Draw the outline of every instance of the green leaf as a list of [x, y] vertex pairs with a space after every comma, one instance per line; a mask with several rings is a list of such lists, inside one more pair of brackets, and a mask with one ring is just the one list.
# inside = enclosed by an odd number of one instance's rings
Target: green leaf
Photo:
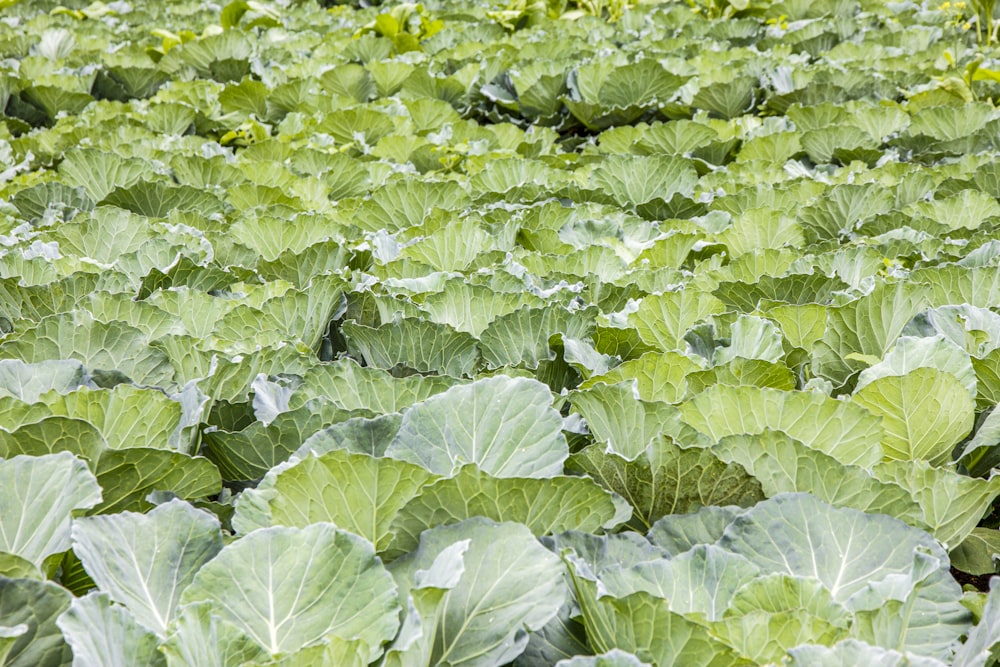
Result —
[[1000, 531], [991, 528], [975, 527], [963, 541], [951, 550], [949, 554], [952, 566], [961, 571], [974, 575], [991, 575], [997, 572], [996, 558], [1000, 557]]
[[333, 363], [317, 365], [304, 374], [303, 385], [289, 400], [289, 409], [297, 409], [313, 398], [320, 397], [327, 398], [346, 410], [369, 410], [375, 413], [386, 414], [398, 412], [445, 390], [459, 382], [455, 379], [445, 376], [437, 377], [433, 376], [427, 377], [416, 375], [398, 378], [383, 370], [361, 366], [350, 360], [345, 359]]
[[732, 256], [737, 257], [764, 249], [779, 249], [787, 246], [800, 247], [806, 244], [801, 224], [789, 216], [778, 210], [761, 208], [748, 210], [736, 218], [730, 226], [716, 236], [718, 242], [725, 245]]
[[649, 532], [649, 538], [652, 543], [669, 554], [675, 556], [686, 552], [700, 545], [715, 543], [721, 538], [727, 528], [735, 519], [747, 510], [734, 506], [718, 506], [708, 505], [688, 514], [682, 515], [669, 515], [662, 518], [655, 523]]
[[591, 174], [591, 187], [611, 195], [620, 206], [633, 208], [657, 198], [667, 201], [675, 194], [691, 195], [697, 182], [697, 174], [692, 163], [686, 159], [668, 156], [609, 156]]
[[0, 552], [0, 577], [5, 577], [13, 579], [30, 579], [32, 578], [40, 580], [44, 578], [40, 569], [28, 560], [12, 554], [4, 552]]
[[283, 655], [277, 659], [255, 661], [247, 663], [242, 667], [296, 667], [300, 665], [308, 665], [318, 667], [365, 667], [368, 663], [366, 657], [371, 651], [362, 640], [346, 640], [333, 636], [323, 639], [323, 643], [301, 649], [293, 653]]
[[[19, 455], [26, 455], [35, 457], [62, 452], [68, 452], [85, 460], [92, 465], [97, 462], [101, 454], [107, 447], [106, 441], [97, 429], [88, 422], [58, 416], [44, 417], [36, 422], [22, 425], [9, 432], [0, 430], [0, 455], [9, 458]], [[42, 407], [39, 403], [34, 405], [36, 409]], [[33, 418], [26, 414], [26, 419]]]
[[117, 187], [129, 188], [142, 178], [151, 176], [153, 172], [148, 163], [138, 159], [123, 159], [119, 156], [101, 150], [85, 148], [67, 153], [64, 159], [59, 165], [59, 171], [70, 185], [82, 187], [88, 196], [94, 201], [100, 201]]
[[15, 206], [22, 217], [30, 221], [40, 219], [50, 211], [59, 212], [63, 220], [72, 220], [78, 212], [91, 211], [94, 207], [94, 202], [87, 196], [82, 188], [73, 188], [65, 184], [53, 181], [44, 183], [20, 190], [11, 199], [11, 203]]
[[879, 362], [862, 371], [855, 386], [855, 393], [878, 378], [889, 376], [903, 376], [918, 368], [934, 368], [943, 372], [950, 373], [960, 380], [974, 398], [977, 393], [977, 382], [970, 355], [944, 335], [930, 337], [922, 338], [906, 336], [900, 337], [891, 351]]
[[711, 450], [722, 461], [740, 466], [758, 480], [765, 496], [770, 497], [789, 492], [806, 492], [825, 502], [838, 507], [847, 507], [874, 514], [887, 514], [916, 527], [926, 528], [923, 511], [908, 489], [890, 481], [884, 481], [876, 474], [860, 466], [843, 464], [827, 454], [807, 447], [797, 440], [782, 432], [767, 430], [757, 435], [735, 435], [722, 438]]
[[711, 667], [738, 664], [737, 657], [727, 646], [712, 637], [704, 626], [671, 611], [667, 600], [643, 591], [619, 597], [598, 594], [598, 581], [594, 580], [583, 562], [572, 553], [563, 555], [593, 650], [600, 652], [618, 649], [646, 657], [654, 664], [663, 665], [678, 664]]
[[555, 354], [550, 347], [550, 338], [558, 333], [567, 338], [589, 339], [593, 332], [596, 309], [571, 310], [561, 306], [536, 307], [527, 307], [496, 317], [485, 329], [479, 337], [483, 358], [489, 368], [523, 365], [528, 368], [537, 368], [540, 362], [554, 358]]
[[588, 389], [600, 383], [611, 385], [624, 383], [633, 384], [639, 399], [648, 402], [676, 403], [681, 401], [687, 392], [686, 375], [700, 370], [704, 367], [691, 358], [676, 352], [649, 352], [636, 359], [626, 361], [602, 374], [593, 376], [580, 384], [579, 389]]
[[172, 435], [181, 428], [182, 406], [158, 390], [140, 388], [125, 384], [120, 384], [111, 389], [81, 389], [62, 395], [46, 395], [43, 400], [55, 414], [85, 421], [96, 427], [110, 447], [118, 449], [130, 447], [171, 448]]
[[[375, 191], [359, 210], [358, 215], [353, 218], [355, 224], [368, 231], [386, 230], [391, 233], [421, 224], [428, 213], [435, 208], [451, 211], [460, 210], [469, 204], [469, 196], [457, 182], [428, 182], [411, 179], [394, 180]], [[374, 143], [378, 137], [366, 136], [368, 143]], [[353, 133], [342, 140], [346, 141], [354, 140]], [[370, 126], [364, 130], [367, 134], [373, 130]]]
[[[807, 494], [781, 494], [752, 508], [733, 520], [717, 544], [724, 549], [744, 556], [763, 571], [814, 579], [823, 584], [837, 602], [852, 611], [876, 610], [883, 604], [897, 575], [930, 578], [938, 589], [950, 593], [944, 605], [954, 618], [958, 618], [960, 590], [948, 572], [946, 553], [930, 535], [887, 516], [870, 514], [847, 508], [834, 508]], [[924, 565], [914, 564], [917, 555], [934, 562], [935, 571], [923, 572]], [[938, 601], [931, 598], [915, 604], [926, 604], [928, 611], [937, 607]], [[921, 623], [918, 617], [914, 615], [903, 622]], [[906, 588], [902, 594], [909, 595], [912, 589]], [[884, 581], [885, 587], [875, 586]]]
[[97, 464], [95, 473], [103, 491], [103, 502], [93, 511], [103, 513], [110, 513], [128, 510], [144, 510], [151, 507], [146, 498], [152, 491], [169, 491], [181, 498], [190, 500], [203, 498], [217, 494], [221, 489], [221, 480], [218, 469], [206, 458], [189, 456], [177, 452], [145, 448], [130, 448], [122, 450], [110, 450], [104, 453]]
[[434, 476], [419, 465], [336, 449], [317, 456], [310, 456], [278, 474], [272, 486], [275, 494], [269, 501], [272, 525], [299, 527], [325, 521], [363, 537], [375, 545], [377, 552], [385, 551], [397, 530], [392, 525], [400, 510], [408, 506]]
[[716, 349], [712, 360], [715, 365], [724, 364], [735, 359], [760, 360], [774, 363], [781, 359], [784, 355], [782, 334], [776, 325], [770, 321], [760, 317], [745, 315], [740, 315], [731, 326], [730, 343], [728, 347]]
[[866, 385], [854, 394], [852, 402], [865, 408], [875, 416], [881, 417], [884, 433], [881, 443], [886, 458], [894, 460], [927, 460], [934, 466], [950, 461], [952, 449], [972, 430], [975, 407], [973, 398], [954, 374], [924, 367], [911, 371], [905, 375], [881, 377]]
[[642, 401], [636, 398], [632, 389], [625, 384], [611, 385], [600, 384], [586, 390], [572, 392], [570, 398], [574, 411], [582, 416], [595, 440], [607, 444], [607, 450], [623, 457], [627, 460], [633, 460], [644, 452], [653, 440], [665, 435], [679, 437], [686, 443], [697, 435], [682, 422], [680, 412], [673, 406], [663, 403]]
[[628, 526], [644, 534], [661, 517], [689, 512], [699, 507], [711, 505], [747, 505], [763, 497], [760, 485], [738, 466], [721, 461], [710, 450], [699, 448], [683, 449], [667, 438], [657, 438], [652, 440], [644, 452], [631, 461], [605, 449], [599, 445], [592, 445], [572, 455], [567, 463], [569, 469], [587, 474], [605, 488], [622, 496], [634, 510]]
[[167, 658], [167, 664], [171, 667], [187, 667], [191, 665], [204, 665], [214, 667], [241, 667], [250, 661], [257, 659], [267, 660], [268, 653], [252, 638], [213, 612], [213, 605], [208, 602], [184, 605], [179, 611], [168, 640], [160, 647]]
[[484, 472], [497, 477], [550, 477], [560, 474], [568, 452], [560, 416], [551, 406], [551, 394], [546, 386], [534, 380], [497, 376], [452, 388], [413, 407], [405, 413], [399, 431], [386, 451], [386, 456], [418, 464], [436, 474], [450, 476], [467, 463], [474, 463]]
[[827, 308], [827, 326], [823, 337], [816, 345], [812, 366], [816, 373], [828, 378], [837, 385], [844, 383], [853, 372], [864, 369], [860, 362], [847, 362], [848, 354], [855, 353], [872, 356], [881, 359], [900, 335], [906, 325], [915, 315], [926, 307], [926, 288], [907, 282], [894, 284], [879, 284], [871, 293], [845, 305]]
[[13, 648], [19, 637], [28, 632], [28, 626], [22, 623], [12, 626], [0, 626], [0, 661], [7, 665], [7, 658], [10, 652]]
[[83, 461], [68, 452], [43, 456], [20, 456], [0, 461], [0, 503], [5, 509], [0, 519], [0, 551], [16, 555], [40, 567], [46, 557], [67, 550], [70, 545], [71, 516], [74, 511], [93, 507], [101, 501], [101, 488]]
[[852, 618], [848, 611], [834, 600], [822, 584], [812, 579], [778, 574], [758, 578], [742, 586], [736, 593], [722, 620], [712, 624], [712, 631], [727, 643], [737, 648], [741, 654], [760, 664], [780, 660], [787, 650], [804, 643], [831, 644], [847, 638]]
[[879, 418], [859, 406], [831, 398], [818, 392], [796, 391], [718, 385], [709, 388], [680, 407], [683, 419], [694, 428], [708, 435], [716, 442], [729, 435], [762, 433], [766, 429], [781, 431], [811, 448], [827, 454], [844, 464], [870, 467], [882, 459], [882, 453], [876, 443], [882, 439], [883, 433]]
[[408, 245], [400, 251], [400, 258], [415, 260], [439, 271], [464, 271], [483, 253], [491, 249], [494, 240], [472, 218], [465, 218], [436, 231]]
[[0, 396], [13, 396], [28, 403], [37, 402], [40, 396], [50, 391], [66, 393], [83, 386], [89, 386], [91, 382], [86, 370], [80, 362], [69, 360], [42, 361], [35, 364], [28, 364], [16, 359], [0, 360]]
[[[344, 639], [362, 639], [369, 647], [378, 647], [394, 635], [399, 625], [396, 586], [374, 554], [372, 544], [323, 522], [302, 529], [277, 527], [258, 530], [225, 547], [215, 558], [199, 570], [192, 583], [182, 594], [181, 603], [210, 602], [215, 613], [250, 636], [272, 655], [298, 650], [331, 635]], [[369, 660], [376, 658], [381, 648], [371, 648]], [[352, 591], [365, 591], [363, 596]]]
[[971, 619], [969, 611], [961, 602], [960, 589], [947, 570], [947, 561], [942, 562], [938, 556], [916, 552], [911, 572], [896, 582], [883, 582], [872, 585], [877, 597], [870, 602], [873, 609], [856, 611], [852, 635], [872, 644], [944, 660], [949, 659], [959, 638], [968, 632]]
[[139, 623], [162, 636], [166, 635], [169, 625], [176, 619], [178, 602], [183, 591], [191, 582], [199, 568], [212, 559], [222, 548], [222, 539], [218, 522], [213, 516], [178, 499], [153, 508], [147, 515], [129, 512], [77, 519], [73, 527], [73, 549], [96, 584], [115, 601], [125, 605]]
[[875, 467], [872, 474], [884, 482], [897, 484], [909, 492], [922, 510], [922, 520], [928, 531], [949, 548], [961, 543], [988, 511], [994, 500], [1000, 493], [1000, 476], [988, 480], [969, 477], [958, 473], [953, 467], [936, 467], [924, 461], [888, 461]]
[[427, 295], [420, 308], [427, 312], [433, 321], [450, 325], [459, 331], [466, 332], [478, 337], [498, 317], [511, 313], [525, 305], [538, 306], [542, 305], [542, 300], [528, 294], [495, 291], [489, 287], [471, 284], [462, 279], [452, 279], [445, 283], [444, 290]]
[[417, 548], [420, 534], [425, 530], [479, 516], [499, 522], [514, 522], [527, 526], [536, 537], [571, 530], [594, 532], [612, 528], [619, 523], [620, 503], [590, 479], [564, 476], [543, 479], [525, 478], [497, 478], [480, 471], [473, 465], [465, 465], [453, 477], [437, 480], [425, 486], [404, 504], [392, 520], [391, 531], [394, 535], [391, 554], [404, 554]]
[[587, 655], [591, 653], [583, 625], [576, 616], [575, 604], [568, 602], [560, 610], [558, 614], [544, 626], [528, 635], [528, 642], [524, 652], [513, 662], [514, 667], [547, 667], [563, 659], [568, 659], [578, 655]]
[[308, 438], [293, 455], [303, 459], [310, 453], [320, 456], [331, 451], [341, 449], [356, 453], [365, 454], [375, 457], [382, 457], [400, 427], [402, 416], [397, 413], [388, 413], [369, 419], [361, 417], [352, 418], [318, 431]]
[[223, 204], [219, 199], [206, 191], [183, 185], [168, 185], [161, 181], [138, 181], [127, 187], [117, 187], [97, 204], [102, 205], [110, 205], [152, 218], [164, 217], [173, 210], [193, 211], [206, 216], [223, 211]]
[[156, 635], [138, 624], [136, 620], [125, 608], [111, 604], [110, 598], [103, 593], [94, 592], [84, 597], [74, 599], [67, 610], [56, 620], [73, 652], [73, 663], [105, 665], [109, 667], [129, 667], [135, 665], [146, 665], [150, 667], [164, 667], [168, 663], [158, 649], [158, 641]]
[[710, 294], [692, 288], [672, 292], [650, 295], [643, 298], [637, 310], [629, 316], [629, 322], [637, 329], [642, 342], [663, 351], [684, 350], [687, 344], [684, 340], [684, 334], [696, 324], [715, 314], [723, 312], [724, 308], [723, 303]]
[[[325, 427], [351, 417], [353, 413], [342, 409], [327, 400], [316, 399], [292, 410], [280, 412], [268, 423], [258, 420], [238, 431], [216, 430], [202, 435], [206, 456], [214, 462], [223, 478], [229, 480], [252, 480], [261, 478], [273, 467], [287, 460], [303, 443], [308, 437]], [[254, 400], [258, 400], [261, 395], [259, 390]]]
[[435, 528], [422, 533], [418, 549], [393, 563], [392, 570], [403, 594], [411, 600], [401, 634], [387, 651], [385, 665], [401, 666], [437, 664], [464, 665], [501, 665], [510, 662], [522, 652], [527, 642], [526, 631], [538, 630], [555, 616], [565, 601], [567, 592], [558, 558], [541, 546], [526, 527], [511, 523], [496, 523], [479, 517], [452, 525]]
[[17, 636], [4, 662], [5, 667], [68, 667], [73, 661], [72, 651], [56, 624], [58, 618], [70, 605], [72, 597], [68, 591], [50, 582], [31, 579], [15, 579], [0, 577], [0, 615], [6, 627], [27, 626], [27, 630]]
[[[717, 116], [728, 119], [737, 117], [751, 110], [755, 99], [755, 89], [754, 82], [741, 78], [730, 81], [710, 83], [700, 88], [692, 101], [695, 106], [712, 112]], [[747, 8], [736, 6], [749, 4], [749, 0], [738, 0], [732, 5], [739, 9]]]
[[671, 611], [682, 614], [692, 620], [721, 621], [734, 606], [734, 602], [746, 586], [760, 577], [760, 571], [743, 557], [726, 551], [713, 544], [701, 544], [670, 559], [660, 559], [641, 563], [617, 573], [603, 572], [605, 586], [610, 586], [612, 593], [619, 596], [641, 591], [656, 595], [668, 601]]
[[34, 327], [13, 338], [0, 343], [0, 357], [19, 359], [31, 363], [47, 360], [78, 359], [91, 371], [120, 371], [134, 382], [164, 386], [169, 384], [172, 374], [168, 360], [162, 352], [148, 346], [148, 341], [141, 331], [122, 322], [101, 323], [95, 320], [85, 311], [74, 311], [44, 318]]
[[458, 377], [472, 375], [479, 363], [479, 350], [475, 339], [469, 334], [457, 331], [445, 324], [440, 324], [416, 318], [407, 318], [390, 322], [374, 328], [351, 321], [343, 323], [341, 330], [348, 340], [349, 349], [363, 359], [367, 365], [385, 369], [402, 366], [424, 373], [440, 373]]

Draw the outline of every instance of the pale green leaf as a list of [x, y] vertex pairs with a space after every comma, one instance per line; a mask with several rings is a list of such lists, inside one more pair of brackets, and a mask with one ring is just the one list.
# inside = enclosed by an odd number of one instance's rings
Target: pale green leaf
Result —
[[89, 574], [102, 591], [126, 607], [140, 624], [162, 636], [166, 635], [169, 626], [176, 619], [178, 602], [183, 591], [191, 582], [199, 568], [212, 559], [222, 548], [222, 538], [218, 521], [212, 516], [178, 499], [154, 508], [147, 515], [129, 512], [78, 519], [73, 525], [73, 548]]
[[[182, 603], [211, 602], [214, 612], [250, 636], [272, 655], [298, 650], [331, 635], [346, 639], [362, 639], [369, 647], [377, 647], [394, 635], [398, 626], [399, 605], [396, 596], [396, 587], [374, 554], [373, 546], [361, 538], [339, 530], [326, 523], [317, 523], [302, 529], [277, 527], [257, 530], [226, 547], [215, 558], [199, 570], [192, 583], [182, 594]], [[379, 653], [373, 648], [368, 658], [374, 659]]]
[[386, 456], [418, 464], [438, 475], [451, 475], [466, 463], [474, 463], [485, 472], [497, 477], [551, 477], [560, 474], [568, 452], [560, 415], [551, 407], [551, 394], [545, 385], [529, 379], [498, 376], [454, 387], [413, 407], [405, 413], [399, 431], [386, 451]]

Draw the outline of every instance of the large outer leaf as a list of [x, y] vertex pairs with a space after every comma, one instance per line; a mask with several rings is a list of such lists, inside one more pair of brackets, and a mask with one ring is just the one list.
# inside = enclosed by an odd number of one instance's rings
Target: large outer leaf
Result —
[[305, 373], [303, 386], [290, 398], [289, 407], [293, 409], [299, 407], [309, 400], [320, 396], [328, 398], [347, 410], [365, 409], [382, 414], [398, 412], [433, 395], [444, 391], [458, 382], [454, 378], [443, 376], [412, 376], [397, 378], [378, 368], [363, 367], [347, 359], [330, 364], [318, 365]]
[[583, 624], [578, 618], [575, 602], [570, 600], [560, 609], [559, 613], [544, 626], [528, 635], [528, 643], [524, 651], [513, 664], [516, 667], [549, 667], [557, 661], [580, 655], [587, 655], [591, 653]]
[[5, 667], [67, 667], [71, 664], [72, 654], [56, 624], [57, 617], [69, 606], [72, 598], [68, 591], [53, 583], [31, 579], [12, 579], [0, 576], [0, 617], [5, 625], [13, 626], [26, 625], [27, 629], [15, 641], [4, 663]]
[[75, 510], [93, 507], [101, 500], [101, 489], [84, 462], [67, 452], [36, 457], [20, 456], [0, 461], [0, 522], [0, 551], [17, 555], [40, 566], [47, 556], [64, 551], [70, 547], [71, 514]]
[[106, 513], [119, 511], [150, 508], [150, 503], [145, 499], [153, 491], [169, 491], [184, 499], [194, 500], [217, 494], [221, 489], [222, 484], [218, 470], [208, 459], [201, 457], [191, 457], [177, 452], [145, 448], [130, 448], [122, 450], [110, 450], [103, 454], [96, 467], [96, 475], [103, 491], [103, 500], [96, 510]]
[[697, 180], [697, 174], [691, 162], [685, 159], [671, 156], [614, 156], [605, 159], [593, 173], [591, 179], [592, 185], [610, 194], [620, 206], [634, 207], [656, 198], [668, 201], [675, 194], [691, 195]]
[[214, 557], [223, 548], [219, 522], [213, 516], [177, 499], [155, 508], [146, 515], [130, 512], [78, 519], [73, 526], [73, 547], [88, 573], [103, 592], [126, 606], [138, 622], [165, 637], [169, 625], [175, 618], [181, 593], [190, 584], [199, 568]]
[[350, 321], [344, 323], [342, 330], [348, 340], [349, 348], [366, 361], [367, 365], [385, 369], [402, 366], [426, 373], [433, 372], [459, 377], [472, 374], [479, 362], [479, 351], [476, 341], [470, 334], [454, 330], [450, 326], [414, 318], [390, 322], [374, 328]]
[[681, 420], [681, 413], [673, 406], [658, 402], [648, 402], [637, 399], [632, 388], [623, 383], [615, 385], [597, 385], [589, 389], [574, 392], [569, 396], [574, 410], [583, 416], [591, 433], [598, 442], [605, 443], [608, 451], [619, 455], [628, 460], [633, 460], [645, 452], [650, 443], [664, 435], [673, 436], [686, 441], [698, 438], [698, 434], [693, 432]]
[[8, 656], [13, 648], [19, 637], [28, 632], [28, 626], [22, 623], [12, 626], [0, 626], [0, 661], [5, 665]]
[[878, 444], [883, 434], [879, 419], [859, 406], [836, 400], [818, 392], [782, 391], [771, 389], [717, 385], [710, 388], [680, 406], [683, 418], [689, 424], [717, 441], [729, 435], [762, 433], [765, 429], [782, 431], [809, 447], [825, 453], [842, 463], [869, 467], [883, 458]]
[[[435, 528], [422, 534], [419, 549], [393, 564], [392, 569], [402, 590], [410, 594], [417, 606], [408, 609], [407, 624], [412, 623], [411, 615], [419, 613], [419, 639], [410, 644], [413, 648], [398, 646], [399, 654], [394, 656], [391, 646], [386, 664], [399, 666], [441, 664], [465, 667], [489, 667], [505, 664], [519, 655], [527, 643], [526, 630], [537, 630], [557, 614], [565, 599], [566, 591], [559, 559], [541, 546], [526, 527], [511, 523], [498, 523], [477, 517], [452, 525]], [[430, 597], [427, 589], [438, 589], [438, 594]]]
[[380, 645], [395, 634], [398, 624], [399, 605], [394, 584], [375, 555], [371, 544], [356, 536], [336, 529], [328, 523], [317, 523], [302, 529], [277, 527], [258, 530], [224, 548], [214, 560], [202, 567], [182, 596], [182, 603], [210, 601], [216, 613], [252, 637], [271, 654], [294, 651], [317, 642], [328, 635], [349, 639], [359, 638], [372, 648], [369, 659], [377, 657]]
[[629, 321], [637, 330], [643, 342], [663, 351], [669, 351], [686, 347], [683, 337], [686, 332], [697, 323], [712, 315], [725, 311], [722, 302], [710, 294], [691, 288], [677, 291], [651, 295], [644, 297], [636, 311], [629, 316]]
[[722, 620], [712, 624], [713, 633], [759, 664], [779, 660], [789, 648], [808, 642], [827, 644], [846, 638], [852, 618], [846, 609], [832, 600], [829, 592], [815, 579], [778, 574], [758, 578], [742, 586], [736, 593]]
[[309, 457], [277, 475], [273, 485], [275, 495], [269, 501], [272, 524], [299, 527], [325, 521], [364, 537], [375, 545], [377, 551], [385, 551], [393, 537], [393, 531], [390, 527], [398, 512], [418, 495], [422, 487], [434, 478], [430, 472], [417, 465], [398, 460], [383, 458], [341, 450], [334, 450], [317, 457]]
[[[918, 549], [935, 555], [943, 565], [947, 565], [947, 557], [940, 545], [924, 532], [884, 515], [872, 515], [848, 508], [834, 508], [807, 494], [779, 494], [735, 518], [719, 541], [720, 547], [744, 556], [762, 570], [818, 579], [832, 594], [834, 599], [852, 610], [868, 608], [872, 602], [868, 587], [870, 583], [884, 580], [898, 574], [908, 574], [912, 571], [914, 554]], [[941, 576], [950, 578], [946, 568], [941, 570]]]
[[933, 536], [949, 548], [958, 546], [985, 515], [1000, 492], [1000, 476], [995, 476], [988, 480], [970, 477], [959, 473], [952, 467], [935, 467], [923, 461], [908, 462], [890, 461], [877, 465], [872, 474], [886, 484], [896, 484], [909, 492], [922, 511], [921, 522]]
[[568, 451], [559, 414], [551, 407], [551, 394], [545, 385], [529, 379], [497, 376], [466, 385], [454, 387], [413, 407], [405, 413], [399, 432], [386, 452], [387, 456], [416, 463], [439, 475], [451, 475], [465, 463], [474, 463], [485, 472], [498, 477], [550, 477], [561, 473]]
[[881, 359], [898, 337], [907, 323], [926, 306], [926, 289], [921, 285], [901, 282], [896, 284], [880, 284], [869, 294], [843, 306], [827, 308], [827, 326], [822, 339], [818, 342], [812, 364], [816, 373], [828, 378], [836, 384], [843, 384], [852, 373], [863, 369], [864, 363], [847, 358], [851, 354], [869, 355]]
[[93, 201], [100, 201], [117, 187], [129, 188], [145, 176], [150, 176], [152, 170], [146, 161], [135, 159], [122, 159], [120, 156], [94, 149], [79, 149], [67, 153], [64, 160], [59, 164], [59, 171], [71, 185], [82, 187]]
[[105, 323], [94, 320], [86, 311], [75, 311], [46, 317], [34, 327], [25, 331], [17, 337], [0, 344], [0, 356], [32, 362], [55, 359], [79, 359], [90, 370], [120, 371], [135, 382], [165, 385], [172, 375], [168, 359], [162, 352], [148, 346], [148, 342], [140, 330], [119, 321]]
[[639, 399], [650, 402], [676, 403], [682, 400], [687, 391], [687, 382], [685, 378], [689, 373], [704, 370], [702, 366], [692, 359], [677, 352], [649, 352], [636, 359], [629, 360], [600, 375], [593, 376], [580, 385], [579, 389], [587, 389], [599, 383], [610, 384], [628, 383], [633, 385]]
[[[107, 443], [96, 427], [86, 421], [57, 416], [51, 416], [14, 428], [9, 432], [0, 430], [0, 456], [7, 458], [19, 455], [39, 456], [63, 452], [68, 452], [93, 464], [107, 447]], [[44, 404], [37, 403], [32, 406], [32, 410], [46, 409]], [[37, 417], [31, 413], [24, 415], [28, 419]]]
[[132, 667], [138, 665], [149, 667], [164, 667], [167, 659], [158, 651], [158, 641], [156, 635], [139, 625], [136, 620], [124, 607], [113, 605], [106, 594], [94, 592], [84, 597], [73, 599], [69, 609], [56, 620], [73, 651], [74, 665], [100, 665], [104, 667]]
[[169, 449], [171, 435], [181, 426], [182, 406], [159, 391], [121, 384], [110, 390], [79, 389], [62, 396], [48, 396], [43, 399], [56, 414], [84, 420], [96, 426], [111, 448], [143, 447]]
[[727, 528], [737, 516], [742, 514], [747, 510], [734, 506], [723, 507], [708, 505], [688, 514], [664, 516], [653, 525], [648, 535], [651, 542], [670, 555], [682, 554], [700, 545], [715, 543], [721, 538]]
[[569, 338], [588, 338], [592, 335], [596, 309], [571, 310], [559, 305], [535, 308], [525, 307], [500, 316], [493, 320], [480, 335], [480, 345], [484, 360], [490, 368], [524, 365], [529, 368], [537, 368], [540, 362], [555, 357], [549, 346], [550, 337], [559, 333]]
[[871, 644], [944, 660], [949, 659], [959, 638], [968, 632], [972, 614], [959, 602], [960, 590], [955, 581], [942, 567], [942, 561], [935, 556], [918, 551], [914, 553], [914, 563], [910, 573], [900, 578], [871, 584], [872, 590], [870, 608], [856, 612], [851, 634]]
[[69, 360], [51, 360], [30, 364], [14, 359], [0, 360], [0, 395], [9, 395], [14, 396], [25, 402], [34, 403], [42, 394], [53, 390], [63, 394], [82, 386], [89, 386], [91, 382], [86, 370], [80, 362]]
[[478, 516], [486, 517], [499, 522], [515, 522], [525, 525], [537, 536], [572, 530], [597, 532], [618, 522], [622, 504], [594, 482], [586, 478], [561, 476], [543, 479], [523, 478], [497, 478], [477, 470], [474, 465], [466, 465], [453, 477], [442, 479], [426, 486], [400, 510], [392, 521], [391, 530], [395, 535], [392, 546], [393, 553], [407, 553], [417, 547], [420, 534], [426, 529]]
[[686, 513], [698, 507], [712, 505], [749, 504], [763, 497], [760, 485], [739, 466], [722, 461], [711, 450], [699, 448], [683, 449], [666, 438], [657, 438], [632, 462], [598, 445], [592, 445], [572, 455], [567, 462], [568, 469], [586, 473], [606, 488], [622, 496], [634, 508], [629, 526], [644, 533], [659, 519], [665, 515]]
[[695, 615], [708, 621], [719, 621], [733, 602], [734, 596], [741, 587], [757, 578], [762, 572], [742, 556], [728, 552], [713, 544], [701, 544], [670, 559], [665, 558], [639, 564], [613, 577], [604, 576], [604, 581], [615, 595], [622, 596], [638, 591], [644, 591], [667, 600], [671, 611], [687, 616]]
[[316, 399], [292, 410], [284, 411], [284, 405], [266, 404], [270, 398], [262, 385], [257, 384], [254, 401], [258, 419], [240, 431], [231, 432], [220, 430], [204, 434], [203, 441], [206, 446], [206, 454], [218, 467], [225, 479], [238, 480], [253, 480], [262, 477], [272, 468], [288, 459], [303, 443], [307, 438], [322, 428], [349, 418], [353, 413], [343, 410], [333, 403], [322, 399]]
[[900, 337], [893, 348], [881, 362], [866, 369], [859, 375], [854, 391], [858, 391], [878, 378], [889, 376], [902, 376], [918, 368], [928, 367], [952, 374], [968, 389], [974, 399], [977, 392], [977, 382], [970, 355], [950, 339], [942, 335], [930, 337]]
[[241, 667], [250, 660], [267, 658], [268, 654], [256, 641], [214, 613], [211, 602], [184, 605], [172, 627], [171, 635], [161, 648], [170, 667], [188, 667], [195, 665], [206, 667]]
[[808, 492], [824, 502], [840, 507], [848, 507], [875, 514], [887, 514], [916, 527], [926, 528], [923, 512], [907, 488], [890, 481], [883, 481], [879, 475], [859, 466], [841, 464], [831, 456], [805, 446], [800, 442], [782, 432], [767, 430], [760, 434], [727, 436], [711, 449], [720, 460], [740, 465], [758, 480], [767, 497], [789, 492]]
[[617, 649], [645, 656], [655, 665], [682, 665], [694, 667], [729, 667], [739, 664], [737, 657], [726, 645], [713, 638], [705, 627], [670, 610], [668, 601], [642, 590], [622, 597], [599, 594], [599, 585], [586, 565], [571, 553], [564, 556], [592, 647], [599, 652]]
[[969, 433], [973, 426], [975, 407], [973, 398], [953, 374], [922, 366], [904, 375], [892, 375], [879, 378], [866, 385], [852, 397], [852, 401], [881, 418], [885, 433], [882, 439], [882, 448], [887, 459], [910, 460], [926, 460], [936, 465], [950, 461], [953, 447]]

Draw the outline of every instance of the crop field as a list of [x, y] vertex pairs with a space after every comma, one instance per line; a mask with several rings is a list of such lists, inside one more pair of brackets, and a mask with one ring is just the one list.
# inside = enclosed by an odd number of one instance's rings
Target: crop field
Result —
[[4, 667], [752, 667], [988, 667], [1000, 661], [1000, 486], [1000, 15], [990, 2], [847, 0], [430, 0], [422, 5], [308, 0], [158, 1], [0, 0], [0, 664]]

